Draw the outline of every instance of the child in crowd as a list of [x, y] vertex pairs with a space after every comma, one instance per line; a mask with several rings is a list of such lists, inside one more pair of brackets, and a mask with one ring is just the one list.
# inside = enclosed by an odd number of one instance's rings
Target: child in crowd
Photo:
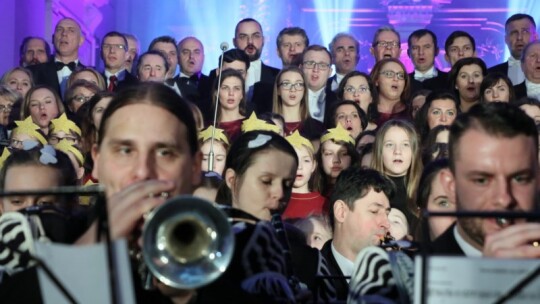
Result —
[[30, 116], [25, 119], [21, 121], [15, 121], [16, 128], [12, 130], [10, 138], [10, 143], [9, 145], [11, 149], [22, 150], [24, 142], [33, 142], [38, 145], [42, 146], [47, 144], [47, 140], [43, 133], [38, 125], [33, 122], [32, 117]]
[[381, 127], [376, 136], [372, 161], [372, 168], [386, 175], [395, 183], [397, 192], [391, 202], [391, 206], [400, 210], [405, 214], [409, 223], [410, 227], [415, 227], [414, 216], [410, 206], [421, 173], [422, 167], [419, 157], [420, 148], [416, 132], [412, 124], [403, 120], [390, 120]]
[[336, 128], [330, 129], [321, 137], [320, 143], [320, 148], [317, 154], [316, 160], [319, 165], [314, 178], [315, 189], [325, 197], [329, 197], [331, 193], [336, 180], [340, 173], [347, 168], [353, 165], [356, 165], [358, 161], [358, 155], [355, 149], [355, 141], [343, 127], [339, 123]]
[[242, 122], [245, 118], [245, 83], [241, 74], [235, 70], [229, 69], [221, 72], [221, 84], [216, 82], [212, 94], [214, 102], [212, 109], [216, 106], [215, 101], [219, 85], [220, 89], [218, 99], [217, 127], [223, 129], [231, 142], [233, 142], [241, 133], [241, 126]]
[[[210, 126], [198, 134], [200, 148], [203, 154], [202, 171], [212, 171], [222, 176], [225, 165], [227, 155], [227, 151], [229, 146], [229, 140], [225, 134], [223, 129], [214, 128], [213, 126]], [[209, 156], [210, 158], [211, 146], [213, 150], [213, 164], [212, 168], [209, 168]], [[214, 137], [213, 144], [212, 141], [212, 137]]]
[[299, 134], [298, 129], [291, 135], [285, 138], [293, 146], [299, 159], [299, 163], [293, 187], [292, 194], [287, 207], [283, 215], [283, 218], [304, 218], [311, 214], [316, 215], [322, 215], [324, 211], [323, 207], [324, 207], [326, 200], [319, 192], [311, 191], [310, 186], [311, 177], [317, 167], [317, 163], [314, 158], [314, 148], [310, 141]]
[[44, 135], [48, 135], [49, 131], [49, 125], [52, 119], [57, 118], [60, 114], [64, 113], [64, 106], [60, 97], [56, 91], [46, 86], [36, 86], [29, 90], [21, 107], [21, 118], [24, 119], [28, 117], [32, 117], [33, 122], [39, 126]]

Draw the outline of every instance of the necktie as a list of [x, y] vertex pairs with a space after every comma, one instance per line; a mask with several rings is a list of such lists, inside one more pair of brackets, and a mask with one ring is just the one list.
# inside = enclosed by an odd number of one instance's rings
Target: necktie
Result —
[[180, 83], [182, 84], [186, 84], [193, 87], [197, 87], [198, 85], [199, 78], [197, 74], [195, 74], [189, 77], [180, 77]]
[[117, 77], [115, 75], [111, 75], [109, 78], [109, 83], [108, 90], [109, 92], [113, 92], [115, 91], [117, 86], [116, 85]]
[[59, 71], [63, 69], [66, 65], [71, 71], [74, 71], [76, 67], [76, 63], [74, 62], [70, 62], [67, 64], [58, 61], [56, 62], [55, 63], [57, 71]]

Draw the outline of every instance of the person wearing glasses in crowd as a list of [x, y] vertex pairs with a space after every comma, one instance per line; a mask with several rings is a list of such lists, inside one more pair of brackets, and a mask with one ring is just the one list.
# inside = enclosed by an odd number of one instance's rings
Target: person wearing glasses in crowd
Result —
[[282, 70], [277, 76], [273, 96], [273, 112], [282, 115], [285, 121], [284, 130], [285, 136], [291, 135], [294, 131], [298, 130], [310, 138], [318, 137], [324, 130], [321, 122], [310, 117], [309, 114], [309, 106], [307, 102], [307, 95], [305, 87], [305, 79], [301, 70], [293, 65]]
[[125, 68], [125, 63], [128, 56], [127, 48], [128, 44], [126, 37], [122, 34], [116, 31], [112, 31], [107, 33], [102, 40], [101, 49], [101, 57], [104, 63], [105, 67], [103, 74], [104, 78], [105, 78], [107, 91], [114, 92], [128, 85], [133, 85], [138, 82], [137, 78], [130, 74]]
[[406, 102], [409, 98], [410, 84], [409, 77], [403, 64], [398, 59], [390, 58], [385, 58], [375, 64], [371, 72], [370, 76], [378, 91], [377, 114], [376, 122], [377, 126], [381, 126], [385, 122], [391, 119], [403, 119], [410, 120], [411, 114], [408, 106]]
[[329, 86], [327, 81], [332, 72], [331, 63], [331, 54], [326, 48], [320, 45], [310, 45], [304, 52], [302, 60], [301, 68], [305, 76], [307, 82], [308, 96], [308, 103], [309, 113], [312, 118], [317, 120], [323, 122], [325, 115], [326, 108], [335, 100], [335, 95]]
[[71, 86], [66, 92], [64, 99], [64, 102], [67, 107], [67, 112], [68, 118], [72, 120], [77, 121], [76, 114], [79, 109], [92, 97], [97, 93], [100, 92], [99, 87], [92, 83], [84, 80], [79, 80], [74, 82]]
[[390, 25], [386, 25], [379, 28], [376, 32], [373, 39], [372, 46], [370, 49], [370, 53], [374, 56], [376, 63], [383, 59], [389, 58], [393, 58], [398, 59], [401, 53], [400, 34]]

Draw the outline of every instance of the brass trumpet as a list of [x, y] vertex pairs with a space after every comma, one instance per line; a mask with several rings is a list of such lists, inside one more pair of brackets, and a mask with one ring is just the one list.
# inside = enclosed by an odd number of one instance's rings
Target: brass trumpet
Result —
[[212, 203], [203, 199], [187, 195], [172, 198], [151, 212], [146, 219], [143, 230], [143, 239], [142, 252], [143, 260], [153, 276], [163, 283], [174, 288], [187, 290], [194, 289], [208, 284], [212, 282], [225, 272], [233, 256], [235, 240], [231, 225], [226, 214]]

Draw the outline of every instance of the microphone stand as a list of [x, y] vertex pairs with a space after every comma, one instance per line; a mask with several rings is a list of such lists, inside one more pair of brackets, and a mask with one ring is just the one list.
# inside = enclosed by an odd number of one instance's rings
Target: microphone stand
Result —
[[224, 53], [228, 48], [228, 46], [225, 42], [220, 45], [221, 52], [221, 56], [219, 67], [219, 72], [217, 89], [217, 93], [215, 97], [215, 105], [213, 123], [213, 127], [211, 139], [210, 144], [210, 149], [208, 157], [208, 171], [213, 171], [214, 159], [214, 147], [215, 131], [217, 123], [217, 115], [219, 104], [219, 99], [221, 79], [223, 65], [224, 57]]

